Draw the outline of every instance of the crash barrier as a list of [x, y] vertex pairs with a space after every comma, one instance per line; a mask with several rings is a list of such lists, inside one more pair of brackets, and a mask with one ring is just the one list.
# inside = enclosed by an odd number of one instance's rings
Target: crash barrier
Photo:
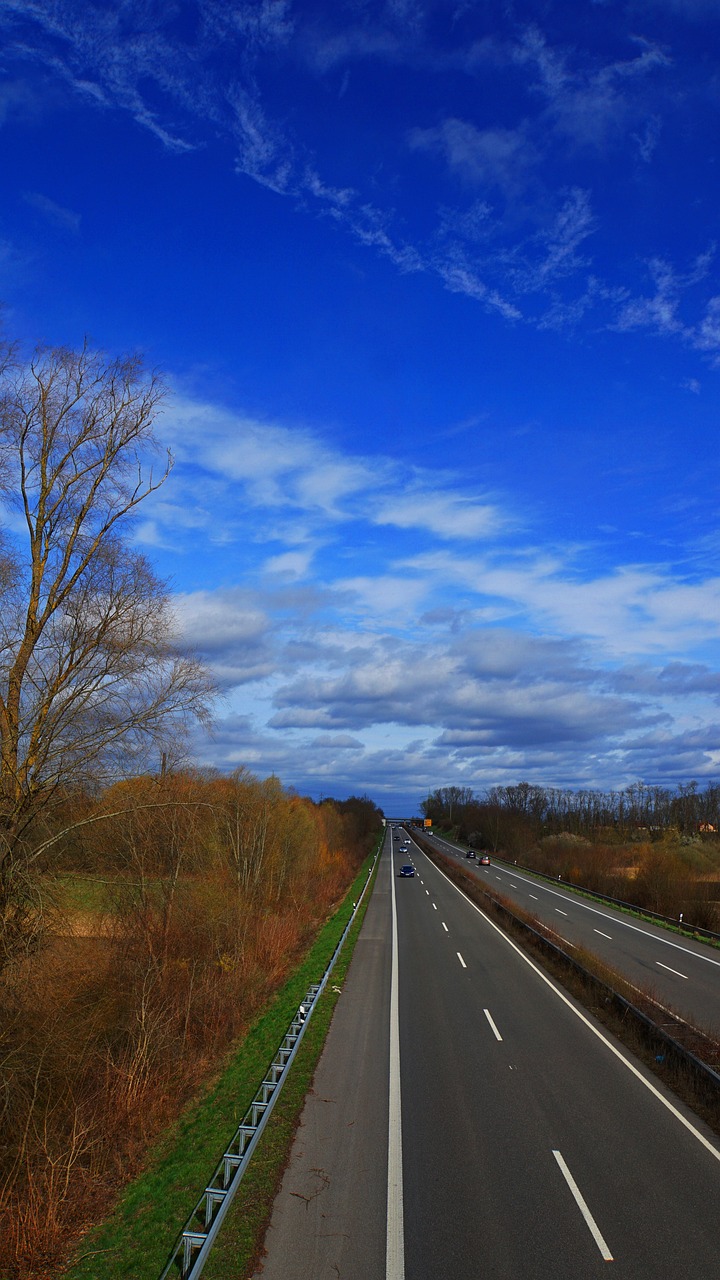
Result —
[[[449, 868], [460, 872], [470, 888], [492, 905], [493, 914], [506, 922], [519, 934], [531, 938], [534, 946], [576, 975], [601, 1004], [618, 1014], [623, 1022], [633, 1027], [643, 1044], [653, 1055], [658, 1065], [682, 1073], [683, 1077], [691, 1080], [696, 1098], [713, 1116], [716, 1123], [720, 1120], [720, 1074], [708, 1063], [686, 1048], [667, 1030], [540, 932], [518, 916], [460, 868], [449, 862]], [[681, 1018], [668, 1012], [666, 1026], [691, 1037], [696, 1042], [706, 1043], [708, 1052], [717, 1051], [717, 1043], [686, 1024]], [[429, 857], [446, 859], [418, 836], [414, 839]]]
[[298, 1008], [253, 1100], [221, 1157], [209, 1181], [177, 1237], [160, 1279], [193, 1280], [200, 1276], [214, 1242], [278, 1098], [305, 1031], [359, 910], [374, 871], [384, 843], [384, 838], [377, 849], [364, 884], [340, 939], [320, 981], [311, 985]]
[[667, 924], [688, 934], [703, 939], [720, 943], [720, 933], [686, 922], [681, 918], [664, 915], [633, 903], [604, 894], [602, 892], [590, 889], [576, 883], [553, 877], [517, 863], [507, 864], [527, 872], [543, 879], [589, 896], [596, 900], [628, 910], [645, 918]]
[[[691, 924], [681, 918], [664, 915], [633, 903], [604, 894], [600, 891], [590, 889], [575, 882], [552, 876], [547, 873], [514, 861], [512, 862], [493, 853], [492, 857], [505, 865], [547, 881], [552, 884], [567, 888], [583, 894], [601, 902], [619, 907], [648, 919], [670, 925], [693, 937], [714, 942], [720, 942], [720, 933]], [[458, 845], [458, 851], [463, 852], [462, 848]], [[445, 842], [451, 844], [450, 840]]]

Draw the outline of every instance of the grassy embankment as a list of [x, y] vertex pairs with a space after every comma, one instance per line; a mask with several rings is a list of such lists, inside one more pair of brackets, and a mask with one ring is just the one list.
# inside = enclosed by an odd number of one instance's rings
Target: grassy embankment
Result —
[[[308, 986], [321, 976], [344, 929], [367, 874], [370, 858], [363, 866], [340, 907], [320, 933], [303, 962], [254, 1024], [218, 1079], [182, 1115], [160, 1141], [148, 1159], [146, 1171], [127, 1188], [111, 1217], [84, 1237], [76, 1261], [67, 1272], [71, 1280], [155, 1280], [166, 1261], [177, 1234], [250, 1103]], [[332, 980], [317, 1007], [254, 1158], [244, 1178], [204, 1274], [209, 1277], [241, 1277], [251, 1274], [306, 1094], [329, 1027], [338, 994], [333, 990], [345, 976], [369, 897], [368, 893], [335, 967]]]

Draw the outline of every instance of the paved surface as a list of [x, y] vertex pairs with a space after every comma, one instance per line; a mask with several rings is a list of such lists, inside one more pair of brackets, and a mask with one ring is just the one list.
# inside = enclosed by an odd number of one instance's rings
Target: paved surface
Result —
[[265, 1243], [267, 1255], [258, 1274], [264, 1280], [385, 1280], [389, 1050], [390, 896], [389, 855], [386, 851], [325, 1046], [307, 1102]]
[[450, 843], [435, 837], [436, 848], [453, 857], [482, 882], [536, 916], [556, 932], [562, 942], [587, 948], [639, 988], [648, 992], [696, 1026], [720, 1033], [720, 950], [702, 942], [682, 937], [657, 925], [641, 921], [600, 902], [593, 902], [511, 865], [494, 859], [490, 868], [481, 867], [457, 853]]
[[[572, 1001], [550, 984], [464, 899], [423, 855], [416, 853], [417, 878], [398, 882], [405, 1199], [405, 1263], [407, 1280], [478, 1280], [584, 1280], [605, 1274], [616, 1280], [666, 1280], [675, 1277], [720, 1275], [720, 1162], [700, 1139], [716, 1142], [694, 1116], [652, 1080], [650, 1090], [643, 1082], [648, 1073]], [[613, 1261], [606, 1261], [554, 1153], [559, 1152]], [[681, 1115], [698, 1129], [697, 1137], [681, 1123]]]
[[[386, 845], [379, 877], [273, 1216], [261, 1280], [588, 1280], [601, 1275], [620, 1280], [683, 1280], [690, 1276], [720, 1277], [720, 1156], [716, 1139], [571, 999], [541, 973], [416, 849], [411, 856], [418, 870], [415, 878], [395, 879], [399, 945], [399, 1010], [404, 1188], [404, 1260], [386, 1277], [387, 1156], [391, 946], [390, 864]], [[394, 853], [395, 871], [408, 856]]]

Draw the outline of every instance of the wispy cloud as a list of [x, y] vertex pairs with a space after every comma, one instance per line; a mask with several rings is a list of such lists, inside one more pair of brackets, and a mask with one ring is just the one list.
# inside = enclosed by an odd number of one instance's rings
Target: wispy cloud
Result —
[[[8, 65], [40, 65], [46, 80], [104, 111], [122, 110], [170, 151], [193, 150], [219, 134], [233, 141], [236, 172], [293, 201], [299, 210], [327, 218], [399, 271], [431, 274], [450, 292], [464, 295], [504, 320], [546, 327], [576, 329], [580, 321], [675, 337], [714, 357], [717, 346], [713, 296], [705, 298], [694, 315], [680, 318], [677, 284], [659, 270], [660, 255], [645, 254], [658, 285], [654, 294], [639, 297], [627, 279], [609, 278], [581, 248], [604, 229], [593, 189], [573, 181], [552, 185], [547, 175], [576, 169], [575, 147], [592, 149], [603, 158], [630, 135], [644, 164], [652, 162], [663, 130], [663, 85], [676, 69], [668, 50], [638, 35], [627, 38], [627, 56], [602, 59], [553, 41], [536, 23], [508, 22], [503, 33], [463, 41], [460, 21], [442, 47], [433, 44], [424, 5], [356, 9], [354, 23], [327, 10], [319, 20], [288, 0], [261, 0], [230, 6], [207, 0], [183, 36], [168, 15], [131, 0], [117, 16], [68, 1], [60, 7], [47, 0], [17, 0], [0, 11]], [[523, 107], [514, 120], [477, 119], [447, 110], [433, 123], [408, 122], [394, 140], [383, 140], [384, 162], [399, 172], [408, 144], [416, 155], [438, 156], [457, 186], [452, 208], [442, 202], [435, 230], [420, 236], [403, 210], [380, 198], [373, 173], [357, 169], [351, 182], [334, 180], [329, 159], [321, 164], [315, 143], [285, 111], [278, 111], [265, 84], [280, 59], [297, 75], [329, 77], [338, 66], [369, 60], [408, 66], [426, 77], [454, 74], [525, 77]], [[20, 77], [7, 81], [6, 109], [11, 110], [19, 91]], [[465, 205], [462, 188], [481, 193]], [[613, 312], [605, 304], [624, 295], [623, 304]], [[68, 230], [75, 214], [65, 209]]]
[[[261, 421], [216, 405], [178, 394], [163, 418], [163, 428], [171, 442], [181, 475], [188, 468], [200, 467], [212, 481], [216, 504], [222, 491], [227, 495], [242, 485], [243, 500], [270, 513], [296, 514], [301, 518], [294, 536], [306, 540], [309, 529], [360, 519], [371, 524], [407, 529], [424, 529], [448, 541], [495, 538], [508, 527], [508, 515], [495, 501], [469, 493], [450, 469], [444, 475], [414, 467], [411, 472], [389, 455], [349, 455], [329, 445], [319, 432], [304, 426]], [[156, 501], [153, 519], [169, 525], [195, 526], [211, 516], [211, 509]]]
[[59, 204], [41, 193], [35, 192], [26, 192], [24, 198], [27, 203], [38, 210], [51, 224], [76, 234], [80, 231], [81, 215]]
[[632, 57], [613, 61], [589, 68], [572, 66], [569, 54], [550, 47], [538, 27], [528, 27], [512, 54], [516, 62], [534, 67], [537, 73], [537, 89], [547, 101], [544, 124], [583, 147], [603, 147], [635, 118], [638, 112], [645, 113], [645, 101], [641, 89], [639, 98], [635, 82], [642, 82], [649, 74], [672, 66], [670, 57], [659, 46], [641, 38], [634, 39], [641, 52]]
[[576, 555], [570, 548], [565, 553], [545, 558], [530, 555], [471, 558], [452, 556], [441, 550], [414, 556], [407, 563], [408, 569], [461, 585], [464, 590], [505, 603], [508, 617], [516, 615], [562, 634], [588, 638], [600, 644], [605, 657], [684, 652], [720, 639], [720, 579], [711, 576], [700, 582], [687, 581], [669, 571], [650, 565], [620, 565], [611, 573], [600, 577], [589, 574], [578, 577]]
[[444, 493], [420, 488], [401, 495], [390, 495], [375, 508], [372, 519], [381, 526], [389, 524], [404, 528], [427, 529], [443, 539], [462, 539], [481, 540], [488, 537], [496, 537], [506, 525], [507, 518], [496, 505], [479, 501], [456, 493]]
[[467, 183], [491, 189], [499, 189], [506, 197], [511, 197], [523, 189], [530, 173], [538, 160], [533, 145], [522, 129], [490, 128], [480, 129], [468, 121], [451, 117], [431, 128], [416, 128], [409, 134], [409, 142], [412, 149], [436, 152], [442, 156], [451, 171]]
[[710, 276], [716, 255], [716, 247], [712, 245], [699, 255], [687, 271], [679, 271], [664, 259], [654, 258], [647, 263], [647, 271], [654, 285], [654, 294], [626, 299], [618, 312], [615, 325], [619, 330], [644, 328], [664, 336], [677, 336], [696, 349], [714, 354], [720, 351], [720, 309], [717, 298], [711, 298], [706, 302], [704, 316], [695, 324], [682, 318], [682, 305], [692, 291]]

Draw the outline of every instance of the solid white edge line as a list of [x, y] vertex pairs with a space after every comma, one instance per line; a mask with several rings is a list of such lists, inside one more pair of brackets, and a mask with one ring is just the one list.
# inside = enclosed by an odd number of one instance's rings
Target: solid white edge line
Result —
[[559, 1150], [553, 1150], [553, 1154], [570, 1190], [592, 1235], [599, 1250], [605, 1261], [614, 1261], [613, 1257], [568, 1167]]
[[438, 867], [428, 859], [436, 872], [442, 876], [463, 899], [517, 954], [567, 1007], [590, 1031], [630, 1072], [687, 1130], [708, 1152], [715, 1159], [720, 1163], [720, 1151], [687, 1119], [676, 1108], [606, 1037], [571, 1001], [493, 921], [463, 893], [461, 889]]
[[400, 1061], [399, 1019], [398, 942], [397, 916], [393, 858], [391, 847], [390, 860], [392, 918], [392, 952], [390, 1018], [390, 1042], [387, 1195], [386, 1240], [386, 1280], [404, 1280], [404, 1227]]
[[484, 1009], [483, 1011], [494, 1034], [498, 1042], [502, 1042], [502, 1037], [498, 1030], [496, 1025], [488, 1009]]
[[459, 959], [461, 964], [464, 969], [467, 969], [467, 966], [460, 952], [457, 952], [458, 959]]

